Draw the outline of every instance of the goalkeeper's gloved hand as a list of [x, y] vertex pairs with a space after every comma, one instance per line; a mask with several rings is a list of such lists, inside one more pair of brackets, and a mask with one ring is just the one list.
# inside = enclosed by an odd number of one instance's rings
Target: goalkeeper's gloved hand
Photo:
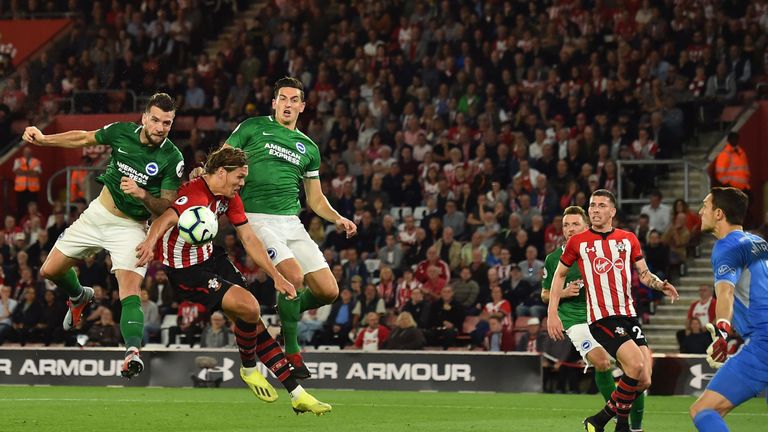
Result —
[[727, 359], [728, 351], [727, 339], [731, 329], [731, 323], [725, 319], [719, 319], [714, 326], [711, 322], [705, 325], [712, 337], [713, 341], [707, 349], [707, 360], [710, 366], [716, 369], [720, 368]]

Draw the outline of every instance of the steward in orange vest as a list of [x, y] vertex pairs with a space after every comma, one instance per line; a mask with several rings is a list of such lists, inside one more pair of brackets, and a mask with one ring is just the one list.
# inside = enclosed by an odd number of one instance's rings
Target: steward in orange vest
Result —
[[32, 157], [32, 151], [30, 147], [25, 147], [22, 156], [15, 159], [14, 164], [13, 171], [15, 175], [14, 190], [17, 197], [17, 213], [25, 212], [28, 202], [38, 200], [38, 194], [41, 188], [41, 182], [40, 178], [42, 171], [41, 163], [39, 159]]
[[747, 192], [751, 189], [750, 182], [750, 172], [746, 153], [738, 144], [739, 135], [732, 131], [728, 136], [728, 142], [724, 148], [718, 155], [715, 160], [714, 167], [714, 176], [716, 181], [723, 186], [733, 187]]

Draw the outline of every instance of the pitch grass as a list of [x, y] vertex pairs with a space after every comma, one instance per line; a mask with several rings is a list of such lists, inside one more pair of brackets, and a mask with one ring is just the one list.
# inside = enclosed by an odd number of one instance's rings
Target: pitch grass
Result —
[[[137, 432], [160, 431], [244, 431], [253, 432], [292, 431], [332, 432], [349, 431], [361, 432], [378, 431], [394, 432], [405, 431], [433, 432], [456, 431], [525, 431], [544, 432], [581, 431], [581, 418], [597, 410], [601, 404], [599, 395], [573, 395], [405, 392], [383, 391], [340, 391], [322, 390], [310, 391], [320, 399], [333, 404], [333, 412], [319, 418], [306, 413], [298, 417], [292, 412], [288, 395], [284, 391], [277, 402], [269, 404], [259, 401], [246, 389], [139, 388], [0, 386], [0, 432], [93, 431], [105, 432], [128, 431]], [[695, 431], [686, 411], [694, 399], [690, 397], [648, 397], [646, 404], [645, 430], [650, 432]], [[754, 399], [729, 415], [727, 420], [732, 431], [768, 431], [768, 412], [764, 399]]]

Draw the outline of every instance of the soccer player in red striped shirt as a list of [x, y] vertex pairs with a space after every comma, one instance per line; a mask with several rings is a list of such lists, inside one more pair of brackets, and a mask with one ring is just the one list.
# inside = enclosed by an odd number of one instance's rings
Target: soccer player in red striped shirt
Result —
[[616, 431], [629, 431], [628, 415], [635, 397], [651, 385], [651, 353], [636, 314], [631, 293], [631, 265], [639, 272], [641, 282], [652, 289], [662, 291], [674, 301], [678, 296], [675, 287], [667, 281], [663, 281], [649, 271], [638, 240], [633, 233], [612, 227], [612, 220], [616, 213], [616, 199], [610, 191], [599, 189], [591, 194], [589, 210], [591, 228], [570, 238], [561, 257], [553, 279], [548, 312], [548, 330], [550, 337], [557, 341], [563, 339], [563, 326], [557, 312], [568, 268], [577, 261], [585, 280], [587, 295], [588, 320], [593, 337], [618, 361], [624, 373], [610, 399], [600, 412], [584, 420], [585, 430], [589, 432], [603, 431], [606, 424], [612, 417], [617, 416]]
[[267, 331], [260, 316], [260, 306], [254, 295], [247, 289], [248, 283], [230, 261], [224, 251], [215, 250], [211, 243], [198, 246], [186, 243], [179, 235], [177, 224], [179, 217], [184, 210], [194, 206], [205, 206], [218, 216], [227, 215], [248, 255], [274, 280], [276, 290], [291, 298], [296, 298], [295, 288], [278, 271], [272, 263], [263, 245], [248, 224], [241, 199], [237, 193], [243, 185], [248, 172], [246, 153], [240, 149], [225, 147], [209, 155], [203, 175], [183, 185], [179, 190], [178, 199], [153, 223], [145, 240], [136, 248], [140, 266], [146, 264], [157, 254], [166, 266], [170, 282], [176, 291], [185, 299], [206, 305], [209, 311], [220, 309], [235, 323], [235, 333], [242, 363], [240, 375], [258, 398], [271, 403], [278, 398], [275, 390], [257, 369], [257, 357], [278, 378], [291, 395], [293, 408], [296, 413], [309, 412], [320, 415], [330, 411], [331, 406], [315, 399], [298, 384], [291, 371], [291, 366], [283, 351]]

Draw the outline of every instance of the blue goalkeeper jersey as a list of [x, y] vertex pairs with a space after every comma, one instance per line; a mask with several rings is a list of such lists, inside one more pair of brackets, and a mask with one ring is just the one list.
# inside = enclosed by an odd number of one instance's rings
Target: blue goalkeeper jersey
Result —
[[733, 325], [742, 337], [757, 339], [768, 343], [768, 242], [758, 236], [740, 231], [734, 231], [715, 243], [711, 256], [711, 260], [715, 282], [726, 282], [732, 284], [734, 288]]

